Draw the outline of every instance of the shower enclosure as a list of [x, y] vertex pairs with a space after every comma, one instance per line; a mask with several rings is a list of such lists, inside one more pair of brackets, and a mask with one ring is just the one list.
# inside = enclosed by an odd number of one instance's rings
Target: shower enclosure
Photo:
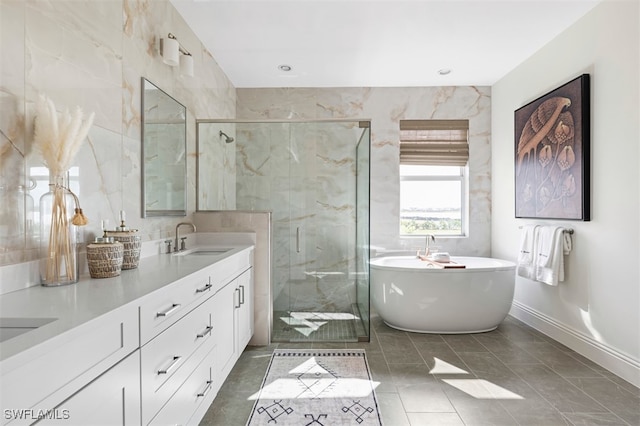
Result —
[[369, 339], [369, 207], [370, 131], [369, 121], [245, 121], [197, 120], [198, 153], [198, 210], [272, 211], [272, 275], [271, 280], [272, 342], [317, 341], [361, 341]]

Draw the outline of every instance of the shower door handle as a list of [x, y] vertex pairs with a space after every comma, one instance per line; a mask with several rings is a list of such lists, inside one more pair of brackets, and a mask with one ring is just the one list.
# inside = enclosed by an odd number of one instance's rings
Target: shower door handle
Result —
[[296, 252], [299, 253], [300, 253], [300, 227], [297, 227], [296, 230]]

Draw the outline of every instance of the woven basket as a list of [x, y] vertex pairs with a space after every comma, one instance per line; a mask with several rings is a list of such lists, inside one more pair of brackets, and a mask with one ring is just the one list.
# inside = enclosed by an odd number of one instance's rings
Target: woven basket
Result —
[[115, 241], [121, 242], [124, 246], [124, 256], [122, 268], [124, 270], [133, 269], [138, 267], [139, 263], [141, 247], [141, 240], [137, 230], [128, 230], [126, 231], [107, 231], [106, 234], [109, 237], [113, 237]]
[[117, 242], [111, 243], [92, 243], [87, 245], [87, 260], [90, 274], [92, 278], [107, 278], [119, 276], [122, 268], [124, 248], [122, 243]]

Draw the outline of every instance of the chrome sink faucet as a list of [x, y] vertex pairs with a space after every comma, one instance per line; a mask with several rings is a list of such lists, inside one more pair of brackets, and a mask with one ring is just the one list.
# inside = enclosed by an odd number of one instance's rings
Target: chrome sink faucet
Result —
[[[179, 229], [181, 225], [189, 226], [191, 227], [193, 232], [195, 233], [196, 231], [196, 227], [193, 223], [189, 222], [182, 222], [176, 225], [176, 232], [174, 250], [175, 252], [182, 251], [186, 249], [186, 242], [185, 244], [186, 237], [179, 238]], [[178, 248], [179, 240], [181, 240], [181, 243], [180, 248]]]

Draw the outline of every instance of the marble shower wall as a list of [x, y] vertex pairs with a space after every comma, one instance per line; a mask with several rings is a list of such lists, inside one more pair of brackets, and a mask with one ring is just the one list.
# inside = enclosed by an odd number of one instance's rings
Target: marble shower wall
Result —
[[[209, 211], [236, 210], [236, 153], [237, 145], [235, 128], [237, 124], [231, 123], [208, 122], [197, 122], [198, 144], [198, 174], [197, 203], [198, 211]], [[227, 143], [225, 137], [219, 133], [224, 132], [229, 138], [234, 138], [233, 142]]]
[[237, 147], [237, 209], [242, 210], [267, 210], [273, 213], [273, 297], [275, 310], [299, 309], [304, 310], [349, 311], [355, 295], [353, 283], [349, 285], [355, 272], [356, 145], [362, 132], [357, 122], [325, 123], [300, 123], [268, 122], [264, 123], [236, 123]]
[[[195, 211], [195, 119], [202, 117], [234, 118], [235, 114], [235, 89], [213, 58], [170, 3], [162, 0], [0, 0], [0, 188], [0, 266], [36, 259], [37, 235], [19, 232], [16, 224], [16, 193], [33, 183], [28, 179], [42, 164], [41, 157], [31, 150], [34, 102], [40, 92], [54, 100], [58, 111], [79, 106], [87, 113], [96, 112], [95, 122], [74, 163], [79, 173], [77, 180], [81, 204], [91, 223], [82, 229], [84, 241], [90, 240], [99, 230], [101, 219], [107, 219], [114, 227], [120, 210], [127, 211], [127, 225], [140, 230], [144, 240], [163, 238], [172, 234], [176, 223], [185, 218], [141, 218], [140, 158], [141, 138], [141, 76], [145, 77], [186, 106], [187, 116], [188, 215]], [[194, 57], [194, 77], [180, 77], [178, 67], [169, 67], [163, 63], [158, 51], [159, 39], [171, 31]], [[42, 178], [32, 193], [37, 210], [37, 195], [43, 191], [46, 180]]]
[[490, 201], [491, 186], [490, 113], [491, 87], [459, 87], [383, 88], [321, 88], [237, 89], [237, 119], [371, 119], [371, 243], [374, 247], [384, 249], [411, 249], [424, 246], [424, 238], [400, 238], [399, 233], [399, 166], [398, 161], [399, 119], [469, 119], [470, 132], [469, 137], [470, 150], [469, 169], [469, 232], [467, 238], [440, 238], [437, 245], [453, 254], [486, 256], [490, 254]]

